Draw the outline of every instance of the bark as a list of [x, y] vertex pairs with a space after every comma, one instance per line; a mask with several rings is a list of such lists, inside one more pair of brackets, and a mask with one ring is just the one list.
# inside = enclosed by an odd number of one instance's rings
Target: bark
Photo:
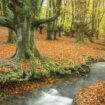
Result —
[[47, 34], [47, 40], [53, 40], [52, 35], [53, 33], [52, 28], [52, 24], [50, 23], [48, 23]]
[[20, 27], [20, 28], [17, 29], [17, 37], [18, 35], [17, 40], [17, 44], [16, 55], [15, 53], [14, 58], [19, 59], [19, 60], [22, 59], [29, 59], [33, 57], [34, 57], [34, 56], [30, 49], [29, 37], [28, 33], [27, 35], [23, 35], [26, 33], [22, 31], [24, 30]]
[[90, 42], [93, 43], [94, 42], [92, 38], [92, 36], [87, 35]]
[[77, 37], [76, 35], [76, 43], [83, 43], [84, 42], [84, 38], [83, 33], [79, 32], [81, 33], [78, 33]]
[[58, 32], [54, 31], [54, 40], [57, 40], [57, 33]]
[[14, 31], [9, 29], [9, 32], [8, 39], [7, 43], [16, 43], [16, 35]]
[[58, 34], [59, 37], [61, 37], [61, 31], [59, 31]]
[[35, 32], [34, 31], [36, 30], [32, 29], [31, 28], [31, 32], [29, 33], [31, 33], [30, 42], [30, 49], [34, 55], [36, 57], [40, 57], [41, 56], [40, 53], [36, 47], [34, 34]]
[[43, 33], [43, 27], [40, 27], [39, 30], [41, 36]]
[[32, 59], [36, 57], [39, 57], [40, 55], [36, 47], [35, 48], [34, 37], [34, 29], [31, 29], [31, 27], [28, 21], [25, 21], [22, 27], [19, 27], [17, 30], [17, 47], [16, 52], [14, 56], [15, 59], [20, 59], [18, 60], [25, 59]]
[[47, 40], [53, 40], [52, 36], [52, 32], [53, 31], [49, 30], [47, 32]]

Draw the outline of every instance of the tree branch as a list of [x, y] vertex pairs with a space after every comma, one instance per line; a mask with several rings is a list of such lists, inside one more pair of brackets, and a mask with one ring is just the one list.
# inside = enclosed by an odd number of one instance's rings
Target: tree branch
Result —
[[1, 16], [0, 17], [0, 26], [8, 27], [9, 28], [15, 31], [16, 32], [15, 26], [11, 20], [5, 17]]
[[53, 21], [57, 19], [60, 14], [56, 14], [55, 16], [45, 19], [36, 19], [32, 22], [32, 26], [35, 27], [39, 26], [41, 24], [48, 23]]
[[54, 5], [55, 9], [55, 13], [56, 11], [55, 16], [43, 19], [35, 19], [32, 23], [32, 28], [37, 27], [41, 24], [48, 23], [53, 21], [57, 19], [58, 17], [59, 15], [60, 17], [61, 12], [60, 14], [61, 10], [61, 6], [62, 0], [57, 0], [56, 7]]

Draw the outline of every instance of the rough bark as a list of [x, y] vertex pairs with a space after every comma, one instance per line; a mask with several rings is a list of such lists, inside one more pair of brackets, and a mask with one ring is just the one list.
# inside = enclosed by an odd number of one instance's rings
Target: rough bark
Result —
[[51, 30], [47, 30], [47, 40], [53, 40], [52, 35], [52, 31]]
[[57, 40], [57, 33], [58, 32], [54, 31], [54, 40]]
[[31, 29], [31, 27], [28, 21], [25, 21], [22, 27], [19, 27], [17, 30], [17, 47], [16, 52], [14, 56], [14, 58], [19, 59], [33, 59], [35, 57], [39, 57], [40, 55], [36, 47], [35, 48], [34, 37], [34, 29]]
[[30, 49], [34, 55], [36, 57], [40, 57], [41, 56], [40, 53], [36, 47], [35, 41], [34, 32], [36, 30], [32, 29], [31, 28], [31, 32], [29, 33], [31, 33], [30, 42]]
[[16, 43], [16, 35], [14, 31], [9, 29], [8, 31], [9, 31], [8, 39], [7, 43]]

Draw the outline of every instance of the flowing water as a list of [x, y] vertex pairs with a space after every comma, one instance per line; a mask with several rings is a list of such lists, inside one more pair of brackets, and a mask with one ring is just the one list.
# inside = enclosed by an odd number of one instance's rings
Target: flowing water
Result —
[[75, 81], [71, 84], [71, 82], [69, 81], [65, 81], [65, 80], [58, 84], [54, 85], [49, 85], [41, 87], [32, 91], [32, 92], [22, 95], [16, 97], [12, 97], [9, 99], [5, 100], [1, 103], [0, 104], [1, 105], [72, 105], [72, 101], [73, 101], [72, 99], [73, 97], [77, 92], [85, 87], [98, 82], [104, 80], [105, 80], [105, 63], [96, 63], [91, 66], [91, 72], [85, 76]]

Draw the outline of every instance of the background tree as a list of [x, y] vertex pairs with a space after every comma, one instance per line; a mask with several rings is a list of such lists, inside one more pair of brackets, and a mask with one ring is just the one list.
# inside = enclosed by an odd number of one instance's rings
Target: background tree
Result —
[[103, 0], [93, 0], [93, 4], [92, 13], [92, 35], [94, 36], [95, 33], [97, 40], [99, 37], [99, 30], [100, 24], [102, 20], [103, 16], [104, 18], [105, 10], [105, 1]]
[[[3, 0], [5, 1], [1, 0], [1, 7], [0, 5], [1, 9], [0, 7], [1, 12], [0, 16], [3, 16], [8, 17], [9, 15], [9, 17], [13, 15], [11, 12], [10, 10], [9, 12], [9, 9], [7, 5], [7, 0]], [[16, 41], [16, 36], [13, 30], [9, 29], [8, 30], [8, 35], [9, 33], [7, 42], [10, 43], [15, 43]]]

